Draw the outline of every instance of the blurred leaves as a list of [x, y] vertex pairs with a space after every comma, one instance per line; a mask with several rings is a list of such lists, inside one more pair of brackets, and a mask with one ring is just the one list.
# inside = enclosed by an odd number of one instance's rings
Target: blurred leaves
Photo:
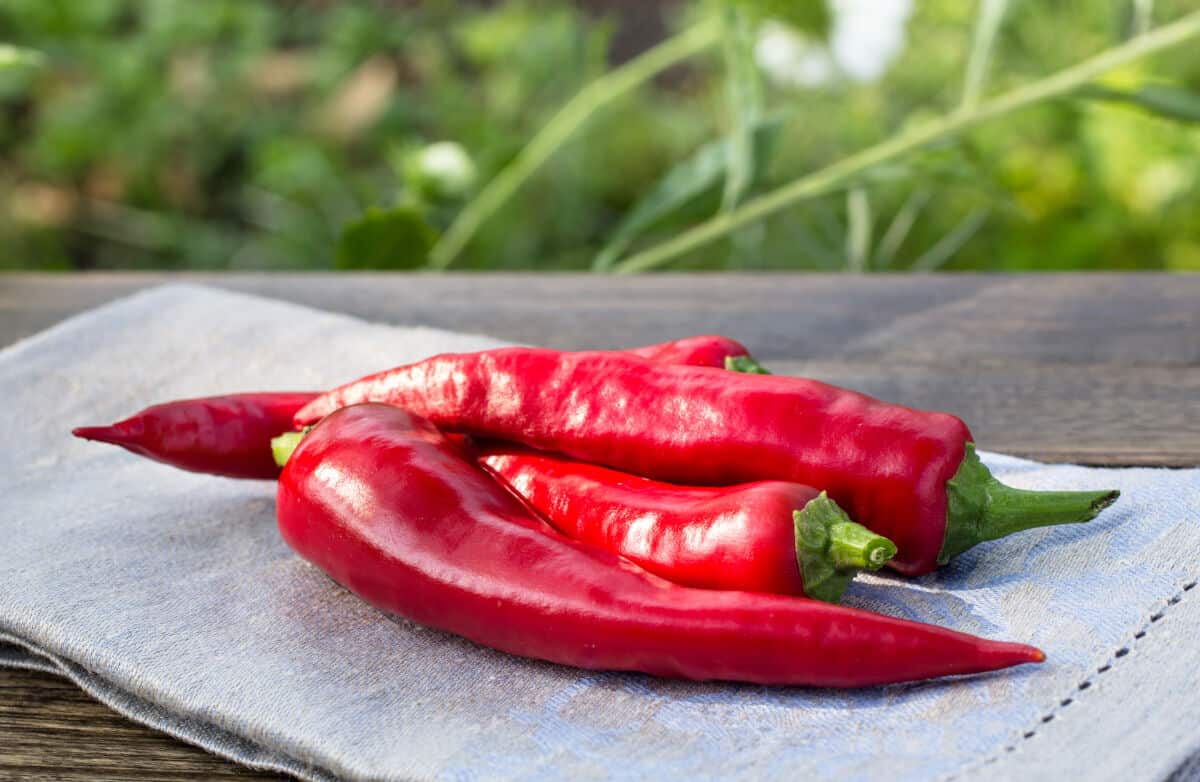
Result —
[[798, 30], [818, 39], [826, 39], [832, 26], [832, 14], [827, 0], [726, 0], [757, 20], [770, 19], [784, 22]]
[[369, 207], [362, 216], [345, 224], [336, 248], [335, 267], [342, 270], [389, 270], [418, 268], [426, 264], [429, 250], [436, 239], [436, 234], [426, 221], [419, 209], [413, 206], [403, 205], [389, 209]]
[[727, 166], [721, 208], [727, 212], [737, 207], [750, 189], [756, 168], [755, 158], [754, 129], [760, 123], [764, 108], [764, 86], [761, 75], [754, 60], [754, 40], [753, 27], [747, 16], [732, 4], [726, 4], [722, 10], [724, 59], [728, 113], [733, 127], [726, 144]]
[[1200, 94], [1171, 84], [1148, 84], [1134, 90], [1118, 90], [1099, 85], [1091, 86], [1081, 92], [1080, 96], [1096, 100], [1124, 103], [1136, 106], [1155, 115], [1183, 122], [1200, 123]]
[[978, 207], [970, 212], [949, 232], [912, 262], [910, 270], [920, 272], [930, 272], [941, 268], [982, 228], [988, 216], [989, 210], [985, 207]]
[[39, 52], [31, 49], [14, 46], [7, 44], [0, 44], [0, 70], [19, 68], [37, 67], [44, 63], [44, 56]]
[[[763, 167], [758, 164], [754, 130], [761, 122], [765, 107], [765, 82], [755, 60], [756, 27], [749, 15], [728, 2], [723, 9], [723, 45], [728, 117], [731, 125], [727, 149], [727, 167], [721, 201], [721, 211], [728, 213], [736, 209], [750, 193], [756, 174]], [[729, 266], [736, 268], [753, 264], [761, 251], [764, 229], [758, 224], [733, 233], [729, 238]]]
[[[566, 100], [621, 59], [658, 41], [662, 28], [629, 22], [627, 4], [574, 4], [549, 0], [501, 0], [487, 4], [212, 0], [197, 4], [155, 0], [5, 0], [0, 5], [0, 36], [25, 64], [0, 69], [0, 266], [45, 268], [332, 268], [339, 263], [412, 264], [461, 209], [463, 187], [473, 194], [502, 170]], [[1200, 47], [1191, 46], [1109, 75], [1099, 93], [1031, 109], [961, 140], [871, 169], [829, 196], [798, 205], [756, 227], [754, 253], [735, 253], [738, 264], [753, 268], [844, 268], [847, 230], [876, 240], [867, 267], [906, 270], [914, 264], [954, 269], [1196, 268], [1200, 263], [1200, 138], [1195, 125], [1200, 82]], [[727, 141], [761, 109], [733, 94], [723, 58], [704, 53], [620, 98], [557, 151], [476, 234], [456, 265], [473, 269], [581, 269], [616, 258], [648, 238], [664, 238], [716, 213], [725, 197], [735, 201], [808, 173], [960, 105], [964, 69], [978, 43], [981, 1], [921, 0], [905, 20], [901, 49], [877, 81], [768, 89], [761, 102], [791, 117], [767, 164], [761, 146], [771, 121], [753, 132], [752, 157], [729, 155]], [[1004, 91], [1103, 50], [1130, 32], [1129, 3], [1077, 0], [1067, 3], [1015, 3], [988, 37], [987, 93]], [[710, 0], [683, 5], [681, 19], [667, 13], [666, 35], [728, 3], [750, 22], [738, 62], [761, 56], [761, 23], [782, 21], [812, 36], [828, 36], [841, 3], [779, 0]], [[462, 147], [476, 174], [435, 184], [416, 175], [418, 152], [444, 140]], [[1158, 27], [1195, 9], [1195, 0], [1155, 0], [1152, 19]], [[729, 268], [730, 254], [708, 250], [681, 258], [674, 268]], [[869, 192], [869, 211], [846, 196], [851, 187]], [[367, 204], [418, 204], [413, 206], [362, 213]], [[849, 46], [866, 53], [874, 44], [867, 39]], [[621, 55], [609, 54], [618, 31]]]
[[978, 102], [982, 96], [996, 40], [1009, 8], [1010, 0], [978, 0], [978, 7], [974, 32], [964, 77], [964, 84], [960, 107], [969, 108]]
[[[609, 242], [593, 261], [593, 268], [599, 270], [609, 269], [638, 237], [657, 225], [693, 210], [701, 214], [710, 214], [716, 207], [716, 195], [721, 191], [729, 171], [730, 137], [704, 144], [690, 157], [675, 165], [640, 198], [611, 233]], [[783, 118], [776, 116], [761, 121], [750, 129], [751, 157], [757, 165], [750, 175], [750, 186], [761, 177], [783, 123]], [[707, 200], [707, 207], [701, 206]]]
[[845, 246], [846, 262], [846, 270], [854, 272], [867, 271], [871, 250], [872, 217], [869, 196], [863, 187], [852, 187], [847, 194], [847, 222]]

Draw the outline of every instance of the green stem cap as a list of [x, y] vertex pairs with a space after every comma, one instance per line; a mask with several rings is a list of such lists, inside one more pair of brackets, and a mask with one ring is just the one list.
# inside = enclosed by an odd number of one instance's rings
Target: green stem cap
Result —
[[973, 443], [967, 443], [963, 462], [953, 478], [947, 482], [948, 504], [945, 538], [937, 560], [939, 565], [944, 565], [953, 557], [984, 541], [997, 539], [1022, 530], [1054, 525], [1087, 522], [1114, 503], [1119, 496], [1119, 491], [1030, 491], [1007, 486], [996, 479], [978, 458]]
[[793, 514], [797, 560], [804, 582], [804, 591], [810, 598], [830, 602], [838, 602], [850, 582], [859, 570], [878, 570], [897, 553], [897, 548], [889, 539], [873, 532], [852, 520], [824, 491]]
[[771, 373], [758, 363], [755, 359], [748, 355], [743, 355], [739, 356], [725, 356], [725, 370], [753, 374], [762, 374], [766, 375]]
[[285, 466], [292, 453], [299, 444], [307, 430], [302, 431], [292, 432], [287, 432], [271, 439], [272, 454], [277, 465], [281, 467]]

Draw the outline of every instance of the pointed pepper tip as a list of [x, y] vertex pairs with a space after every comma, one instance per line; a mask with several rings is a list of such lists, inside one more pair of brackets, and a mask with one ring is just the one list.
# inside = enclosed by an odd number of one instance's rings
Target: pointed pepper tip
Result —
[[84, 426], [71, 429], [72, 435], [79, 438], [88, 440], [106, 442], [112, 442], [114, 438], [114, 432], [112, 426]]

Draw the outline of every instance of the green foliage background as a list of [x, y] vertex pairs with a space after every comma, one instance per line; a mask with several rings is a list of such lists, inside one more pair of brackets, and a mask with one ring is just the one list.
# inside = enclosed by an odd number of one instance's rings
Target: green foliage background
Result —
[[[619, 22], [568, 3], [524, 0], [491, 4], [234, 0], [6, 0], [0, 7], [0, 41], [33, 51], [0, 65], [0, 268], [308, 269], [419, 266], [433, 237], [427, 226], [396, 223], [397, 215], [421, 214], [435, 232], [449, 225], [462, 201], [423, 194], [411, 174], [413, 154], [432, 141], [455, 140], [469, 151], [483, 184], [511, 159], [561, 104], [608, 68], [610, 42]], [[1182, 104], [1170, 117], [1095, 91], [1022, 111], [952, 142], [875, 171], [864, 181], [870, 234], [878, 243], [899, 213], [916, 219], [895, 252], [873, 251], [866, 269], [1200, 269], [1200, 81], [1200, 43], [1113, 72], [1101, 86], [1118, 91], [1165, 84]], [[613, 237], [619, 223], [674, 165], [729, 134], [736, 124], [729, 106], [719, 46], [605, 108], [480, 229], [455, 269], [585, 269]], [[760, 192], [890, 136], [910, 123], [955, 110], [974, 28], [975, 2], [917, 0], [904, 52], [878, 84], [768, 90], [772, 157], [751, 183]], [[1131, 9], [1112, 0], [1015, 1], [999, 35], [987, 85], [989, 94], [1028, 82], [1112, 46], [1131, 35]], [[847, 196], [840, 192], [790, 208], [756, 228], [682, 257], [669, 268], [837, 269], [846, 267]], [[642, 246], [705, 218], [722, 205], [719, 185], [664, 216], [633, 244]], [[1158, 0], [1153, 17], [1166, 21], [1194, 9], [1192, 0]], [[669, 6], [678, 26], [706, 11], [701, 3]]]

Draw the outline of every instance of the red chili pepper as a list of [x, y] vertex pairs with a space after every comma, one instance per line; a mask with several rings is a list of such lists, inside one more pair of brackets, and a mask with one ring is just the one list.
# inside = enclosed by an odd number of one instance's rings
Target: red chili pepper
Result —
[[729, 487], [693, 487], [662, 483], [561, 456], [504, 444], [490, 444], [476, 451], [478, 461], [521, 499], [569, 538], [610, 550], [675, 583], [702, 588], [803, 595], [836, 603], [859, 569], [879, 570], [897, 551], [892, 542], [854, 522], [823, 492], [797, 483], [764, 481]]
[[[181, 469], [238, 478], [274, 479], [280, 471], [271, 457], [270, 442], [272, 437], [292, 428], [292, 418], [296, 411], [317, 396], [316, 392], [264, 392], [173, 401], [148, 408], [125, 420], [107, 427], [79, 427], [72, 432], [82, 438], [119, 445], [132, 452]], [[725, 337], [710, 334], [632, 349], [630, 353], [652, 357], [659, 362], [734, 368], [746, 372], [759, 371], [765, 374], [740, 343]]]
[[136, 454], [185, 470], [237, 478], [275, 479], [281, 471], [272, 457], [269, 440], [274, 436], [291, 428], [295, 412], [318, 395], [312, 392], [276, 392], [272, 393], [252, 393], [174, 401], [150, 407], [129, 418], [109, 426], [76, 428], [72, 432], [76, 437], [118, 445]]
[[749, 373], [770, 374], [751, 357], [745, 346], [733, 339], [718, 335], [701, 335], [617, 352], [629, 354], [661, 364], [705, 366]]
[[280, 478], [276, 505], [280, 530], [289, 546], [355, 593], [381, 609], [509, 653], [589, 669], [631, 670], [666, 676], [789, 685], [863, 686], [990, 670], [1045, 659], [1034, 647], [981, 639], [940, 628], [800, 598], [755, 593], [692, 589], [661, 580], [610, 552], [567, 539], [536, 518], [477, 466], [466, 461], [432, 424], [405, 411], [381, 405], [362, 405], [341, 410], [324, 419], [297, 446]]
[[321, 396], [298, 413], [296, 423], [310, 423], [342, 406], [369, 401], [388, 402], [427, 417], [444, 430], [518, 442], [651, 478], [686, 484], [726, 485], [773, 478], [821, 487], [856, 520], [893, 541], [900, 551], [889, 565], [910, 576], [928, 572], [975, 544], [1035, 526], [1086, 521], [1115, 500], [1117, 492], [1030, 492], [1008, 487], [995, 480], [975, 455], [970, 430], [958, 417], [883, 403], [861, 394], [805, 379], [715, 372], [699, 367], [664, 366], [616, 353], [572, 353], [518, 348], [471, 354], [447, 354], [363, 378]]

